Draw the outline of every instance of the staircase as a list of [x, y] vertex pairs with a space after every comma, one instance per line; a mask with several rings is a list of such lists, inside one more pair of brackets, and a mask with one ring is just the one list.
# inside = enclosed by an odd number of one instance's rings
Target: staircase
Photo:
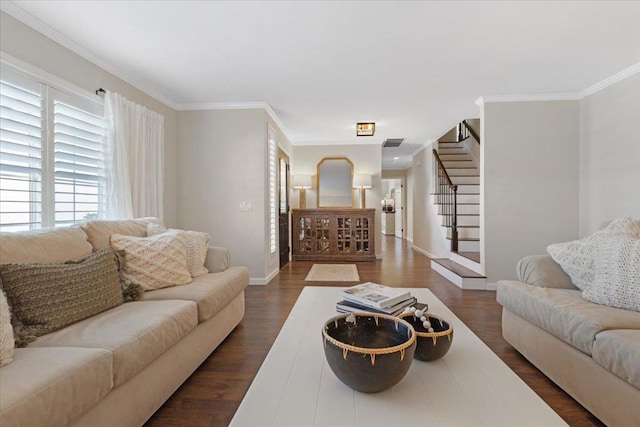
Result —
[[463, 289], [486, 289], [486, 277], [481, 274], [480, 252], [480, 167], [469, 150], [469, 144], [479, 144], [478, 134], [464, 121], [458, 126], [456, 141], [439, 141], [433, 151], [434, 161], [434, 190], [432, 194], [432, 202], [440, 224], [443, 236], [449, 243], [451, 250], [449, 258], [432, 259], [431, 266], [434, 270]]

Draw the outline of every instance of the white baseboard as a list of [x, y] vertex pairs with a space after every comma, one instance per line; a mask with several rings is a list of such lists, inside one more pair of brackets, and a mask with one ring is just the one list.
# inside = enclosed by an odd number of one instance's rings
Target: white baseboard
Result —
[[414, 245], [412, 245], [412, 249], [417, 252], [421, 254], [426, 256], [431, 259], [435, 258], [439, 258], [434, 255], [423, 249]]
[[487, 283], [487, 290], [490, 291], [496, 291], [497, 289], [497, 283]]
[[249, 281], [249, 285], [267, 285], [278, 273], [279, 275], [279, 270], [275, 269], [267, 276], [262, 278], [258, 278], [252, 277]]

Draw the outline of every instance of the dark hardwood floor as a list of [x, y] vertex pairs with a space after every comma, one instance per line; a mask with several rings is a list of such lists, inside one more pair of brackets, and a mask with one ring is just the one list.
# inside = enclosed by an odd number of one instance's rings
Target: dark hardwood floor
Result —
[[[348, 282], [303, 282], [313, 262], [290, 262], [267, 286], [249, 286], [246, 292], [246, 315], [242, 322], [197, 370], [156, 413], [148, 422], [146, 426], [227, 426], [244, 396], [303, 287], [310, 284], [317, 286], [350, 286]], [[372, 262], [357, 263], [361, 281], [372, 281], [396, 287], [427, 287], [442, 301], [475, 333], [521, 378], [571, 426], [604, 426], [597, 419], [554, 384], [510, 346], [501, 336], [501, 308], [495, 300], [495, 292], [461, 290], [430, 269], [429, 258], [411, 250], [409, 242], [383, 235], [382, 242], [383, 259]]]

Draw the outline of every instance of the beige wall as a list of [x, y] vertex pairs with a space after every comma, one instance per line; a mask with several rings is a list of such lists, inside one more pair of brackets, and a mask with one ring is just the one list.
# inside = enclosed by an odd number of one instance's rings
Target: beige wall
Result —
[[484, 104], [482, 114], [483, 119], [481, 153], [481, 224], [482, 264], [489, 284], [504, 279], [514, 279], [517, 260], [526, 255], [546, 253], [546, 246], [551, 243], [571, 240], [578, 237], [579, 143], [578, 101], [554, 101], [550, 102], [509, 102]]
[[177, 182], [177, 174], [176, 161], [177, 154], [176, 131], [176, 122], [177, 114], [174, 110], [96, 65], [88, 61], [38, 32], [25, 25], [4, 12], [0, 12], [0, 51], [91, 92], [101, 88], [119, 93], [131, 100], [163, 115], [165, 119], [165, 170], [164, 221], [169, 226], [174, 226], [178, 223], [176, 202]]
[[603, 222], [624, 216], [640, 218], [640, 74], [637, 74], [585, 98], [580, 101], [580, 207], [579, 212], [580, 236], [584, 237], [598, 230]]
[[[290, 168], [292, 174], [308, 174], [313, 176], [314, 188], [306, 191], [306, 208], [315, 208], [317, 204], [317, 185], [316, 168], [318, 163], [325, 157], [348, 157], [354, 165], [354, 173], [368, 174], [372, 175], [373, 188], [366, 190], [366, 208], [376, 208], [375, 224], [376, 228], [376, 255], [380, 256], [380, 240], [381, 232], [380, 201], [382, 196], [381, 189], [381, 179], [382, 173], [381, 168], [382, 160], [381, 151], [378, 145], [315, 145], [311, 146], [293, 146], [293, 160]], [[292, 208], [298, 208], [298, 190], [293, 190]], [[354, 192], [354, 198], [357, 202], [358, 192]]]
[[454, 126], [454, 127], [444, 134], [437, 140], [441, 141], [446, 142], [456, 141], [457, 132], [456, 131], [456, 126]]
[[[178, 114], [178, 138], [181, 142], [178, 156], [179, 188], [178, 194], [179, 224], [180, 228], [200, 230], [211, 235], [210, 245], [230, 248], [233, 265], [243, 265], [248, 266], [252, 280], [266, 277], [265, 267], [268, 255], [265, 227], [267, 222], [266, 207], [266, 154], [267, 150], [266, 135], [267, 128], [264, 109], [249, 110], [229, 110], [183, 111]], [[240, 211], [240, 202], [251, 203], [251, 211]]]
[[433, 156], [432, 152], [434, 145], [430, 144], [414, 156], [412, 168], [412, 231], [412, 235], [413, 245], [421, 252], [437, 258], [449, 256], [449, 249], [447, 245], [449, 241], [444, 238], [438, 218], [435, 211], [431, 196], [432, 190], [432, 179]]

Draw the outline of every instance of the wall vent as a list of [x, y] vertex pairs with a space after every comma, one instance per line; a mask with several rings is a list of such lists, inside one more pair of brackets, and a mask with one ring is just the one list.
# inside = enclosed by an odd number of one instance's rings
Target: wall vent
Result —
[[392, 138], [394, 139], [389, 138], [391, 139], [386, 139], [383, 144], [383, 147], [386, 148], [391, 148], [400, 146], [400, 145], [404, 140], [404, 138]]

